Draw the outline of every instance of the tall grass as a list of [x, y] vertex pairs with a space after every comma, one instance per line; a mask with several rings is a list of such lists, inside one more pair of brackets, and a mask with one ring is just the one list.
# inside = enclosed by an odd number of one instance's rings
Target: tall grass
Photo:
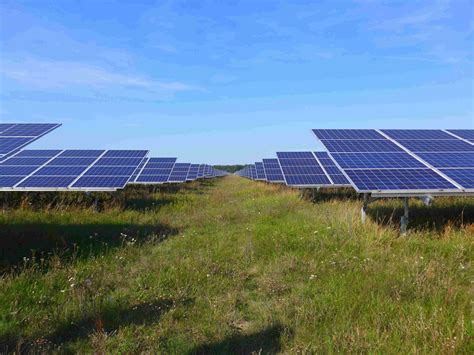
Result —
[[223, 179], [161, 189], [133, 188], [114, 196], [39, 196], [35, 197], [11, 196], [6, 200], [0, 218], [0, 236], [2, 275], [0, 282], [0, 348], [6, 351], [123, 352], [204, 353], [294, 352], [467, 353], [473, 351], [472, 278], [474, 204], [472, 199], [439, 199], [429, 208], [413, 200], [410, 235], [401, 238], [397, 229], [402, 204], [396, 200], [378, 202], [370, 205], [368, 222], [361, 225], [359, 213], [361, 201], [350, 192], [322, 191], [316, 195], [230, 176]]

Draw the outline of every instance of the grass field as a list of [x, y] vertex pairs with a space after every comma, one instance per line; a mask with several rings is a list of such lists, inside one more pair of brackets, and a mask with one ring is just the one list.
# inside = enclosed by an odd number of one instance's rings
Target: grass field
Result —
[[87, 198], [78, 196], [55, 198], [37, 196], [28, 202], [13, 194], [0, 215], [1, 278], [0, 283], [0, 348], [4, 351], [118, 352], [207, 353], [274, 353], [315, 352], [440, 353], [473, 353], [473, 261], [474, 199], [437, 199], [431, 208], [412, 201], [410, 233], [405, 238], [398, 235], [398, 223], [402, 204], [395, 200], [379, 201], [370, 205], [367, 224], [360, 224], [361, 199], [348, 192], [326, 191], [316, 195], [230, 176], [222, 179], [187, 184], [181, 187], [153, 189], [141, 188], [128, 189], [114, 197], [102, 195], [98, 213]]

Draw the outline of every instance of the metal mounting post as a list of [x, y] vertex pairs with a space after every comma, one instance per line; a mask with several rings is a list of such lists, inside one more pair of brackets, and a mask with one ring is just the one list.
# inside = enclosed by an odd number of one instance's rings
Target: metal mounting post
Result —
[[363, 206], [361, 209], [361, 222], [364, 224], [366, 220], [366, 212], [368, 205], [370, 201], [369, 195], [368, 193], [364, 193], [364, 199]]
[[407, 233], [408, 224], [409, 220], [409, 208], [408, 197], [405, 197], [404, 200], [404, 214], [401, 218], [401, 222], [400, 231], [401, 235], [406, 235]]

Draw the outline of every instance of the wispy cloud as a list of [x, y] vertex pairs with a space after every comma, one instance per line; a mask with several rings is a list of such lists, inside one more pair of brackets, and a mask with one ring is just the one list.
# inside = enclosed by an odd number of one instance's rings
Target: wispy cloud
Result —
[[64, 61], [50, 61], [44, 60], [30, 59], [22, 62], [13, 62], [3, 63], [0, 72], [4, 77], [26, 86], [30, 89], [41, 89], [45, 90], [52, 89], [62, 89], [80, 87], [85, 87], [97, 89], [112, 87], [122, 89], [128, 88], [170, 93], [176, 93], [186, 91], [201, 90], [196, 86], [177, 81], [164, 81], [154, 80], [146, 77], [113, 71], [100, 67], [78, 62]]

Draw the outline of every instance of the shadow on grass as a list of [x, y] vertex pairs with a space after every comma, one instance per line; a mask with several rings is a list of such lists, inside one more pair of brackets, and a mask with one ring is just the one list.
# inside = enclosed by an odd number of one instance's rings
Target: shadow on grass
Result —
[[320, 189], [319, 191], [316, 189], [303, 189], [301, 192], [302, 198], [303, 198], [312, 202], [315, 203], [330, 201], [337, 201], [358, 200], [360, 199], [360, 195], [356, 193], [353, 189], [345, 188], [338, 189]]
[[110, 249], [121, 247], [126, 243], [140, 243], [152, 238], [159, 242], [178, 231], [163, 224], [151, 224], [147, 225], [120, 223], [74, 224], [42, 223], [5, 223], [0, 225], [0, 274], [9, 271], [25, 267], [25, 258], [30, 259], [26, 261], [27, 266], [33, 265], [45, 270], [49, 268], [49, 260], [55, 255], [59, 256], [62, 263], [75, 259], [88, 258], [106, 253]]
[[[450, 206], [436, 206], [436, 202], [431, 206], [410, 206], [409, 215], [409, 228], [416, 230], [427, 230], [441, 232], [447, 227], [461, 228], [465, 225], [474, 223], [474, 204], [465, 204], [467, 205], [454, 204]], [[394, 225], [398, 227], [402, 215], [404, 211], [402, 207], [384, 206], [369, 206], [367, 212], [368, 216], [381, 225]]]
[[259, 332], [248, 334], [235, 334], [223, 340], [223, 341], [201, 345], [191, 350], [188, 354], [249, 354], [253, 353], [258, 354], [271, 354], [278, 353], [281, 349], [280, 340], [283, 329], [282, 325], [274, 325]]
[[[30, 353], [47, 352], [59, 350], [59, 346], [82, 339], [87, 338], [94, 333], [101, 334], [110, 334], [118, 330], [119, 328], [131, 325], [151, 325], [159, 322], [162, 315], [166, 313], [176, 303], [171, 298], [157, 301], [143, 303], [130, 307], [125, 307], [117, 305], [106, 307], [95, 315], [90, 315], [72, 321], [65, 324], [59, 324], [56, 331], [54, 333], [41, 337], [36, 337], [32, 339], [25, 339], [17, 335], [8, 335], [0, 338], [0, 352], [7, 352]], [[183, 302], [190, 302], [189, 299]]]

